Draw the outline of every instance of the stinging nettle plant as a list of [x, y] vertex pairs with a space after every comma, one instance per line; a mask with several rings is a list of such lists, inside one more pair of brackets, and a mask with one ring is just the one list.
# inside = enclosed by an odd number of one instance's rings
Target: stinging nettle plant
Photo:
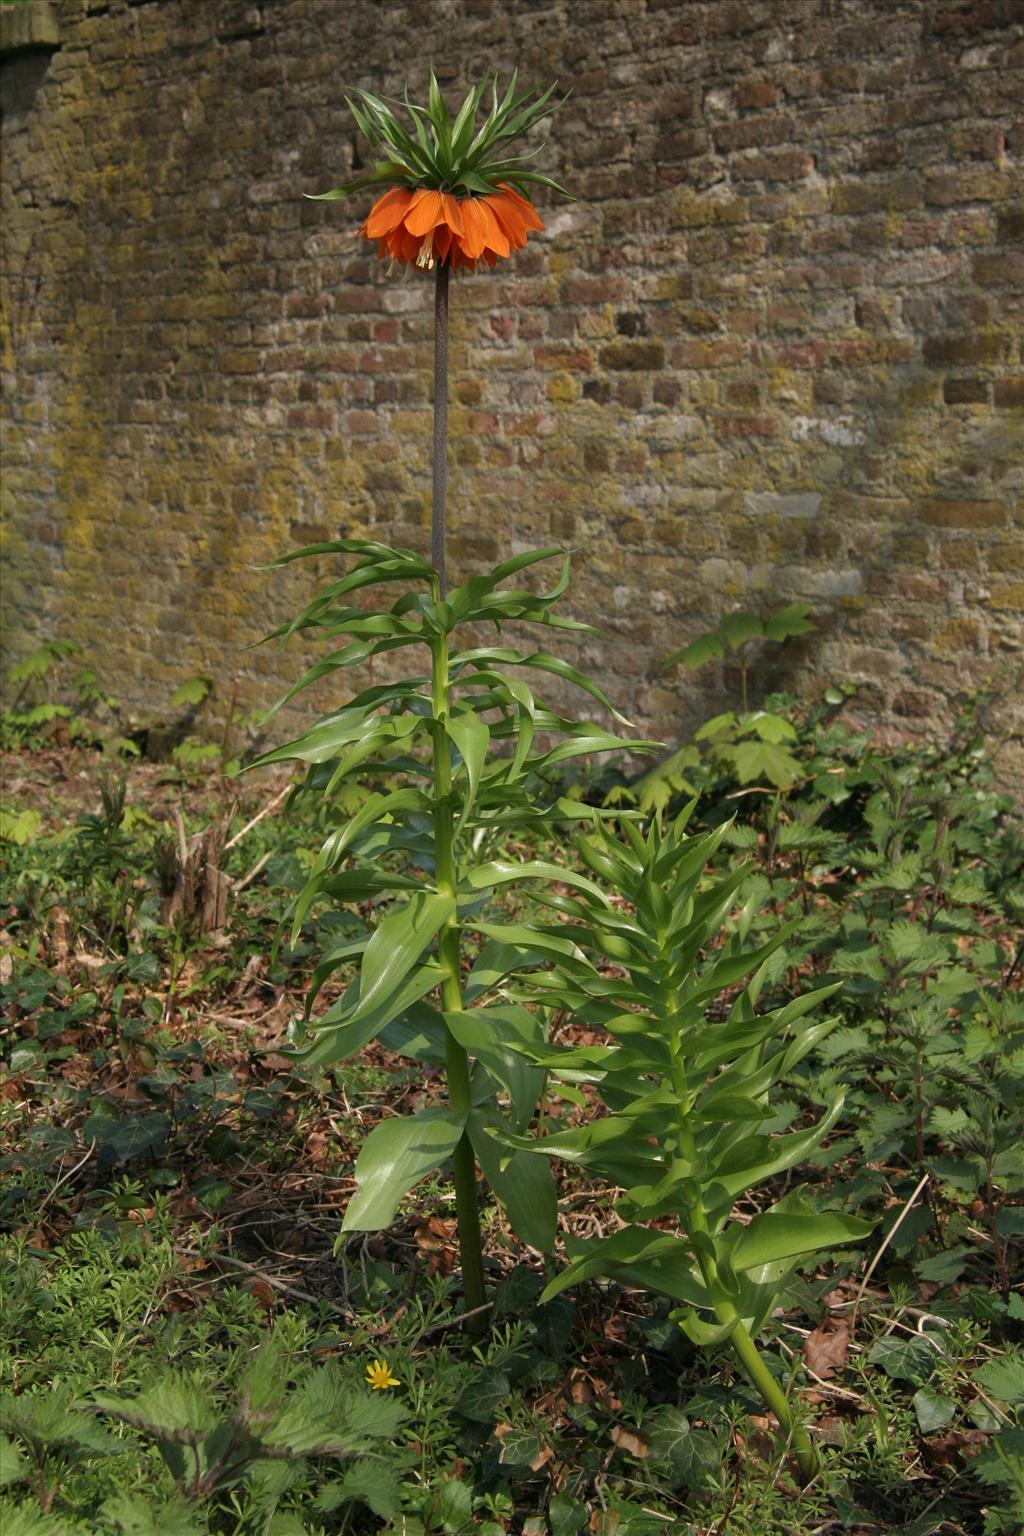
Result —
[[[866, 1237], [873, 1223], [833, 1212], [818, 1212], [795, 1191], [772, 1203], [760, 1189], [760, 1212], [744, 1223], [732, 1217], [735, 1203], [807, 1158], [840, 1118], [843, 1101], [840, 1095], [814, 1125], [781, 1136], [770, 1091], [836, 1026], [836, 1017], [813, 1017], [838, 986], [821, 987], [779, 1008], [756, 1012], [774, 957], [795, 925], [784, 927], [759, 948], [747, 945], [754, 901], [744, 901], [745, 866], [707, 884], [704, 873], [729, 825], [698, 836], [685, 835], [692, 804], [665, 832], [656, 818], [645, 835], [630, 821], [623, 822], [624, 841], [602, 826], [579, 840], [579, 855], [604, 888], [582, 887], [570, 896], [544, 893], [539, 898], [562, 919], [534, 930], [562, 948], [551, 973], [531, 978], [533, 996], [612, 1037], [609, 1044], [527, 1047], [530, 1059], [562, 1082], [592, 1084], [608, 1110], [606, 1116], [532, 1142], [550, 1155], [585, 1166], [625, 1193], [614, 1209], [625, 1224], [609, 1238], [567, 1244], [572, 1262], [546, 1289], [542, 1301], [585, 1279], [607, 1275], [664, 1295], [679, 1304], [672, 1316], [694, 1344], [708, 1348], [727, 1342], [792, 1443], [802, 1474], [808, 1481], [818, 1468], [815, 1450], [755, 1343], [791, 1271], [802, 1260]], [[675, 1217], [679, 1232], [659, 1230], [646, 1224]], [[724, 944], [717, 942], [735, 909], [740, 912]], [[745, 981], [722, 1016], [723, 1000]], [[525, 1147], [524, 1138], [510, 1137], [509, 1148]]]

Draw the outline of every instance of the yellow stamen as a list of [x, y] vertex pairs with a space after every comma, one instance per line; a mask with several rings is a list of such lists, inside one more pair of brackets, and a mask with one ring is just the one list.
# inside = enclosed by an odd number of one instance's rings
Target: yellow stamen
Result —
[[417, 267], [432, 270], [435, 263], [433, 252], [433, 229], [424, 237], [416, 263]]

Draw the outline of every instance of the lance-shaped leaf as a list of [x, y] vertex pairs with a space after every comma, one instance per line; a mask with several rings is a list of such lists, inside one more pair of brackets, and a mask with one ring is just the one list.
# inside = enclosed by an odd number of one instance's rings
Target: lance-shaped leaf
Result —
[[592, 970], [579, 947], [568, 938], [561, 935], [519, 924], [496, 924], [477, 920], [470, 916], [462, 918], [463, 926], [499, 943], [517, 947], [552, 958], [556, 958], [571, 968], [575, 966], [588, 973]]
[[364, 1143], [356, 1163], [357, 1192], [349, 1203], [343, 1223], [343, 1231], [373, 1231], [388, 1226], [393, 1219], [402, 1198], [419, 1180], [442, 1165], [452, 1154], [465, 1130], [467, 1113], [451, 1108], [423, 1110], [417, 1115], [386, 1120], [376, 1126]]
[[782, 1209], [778, 1207], [755, 1216], [747, 1225], [736, 1227], [727, 1248], [729, 1259], [735, 1270], [753, 1271], [782, 1260], [840, 1248], [863, 1239], [871, 1233], [875, 1223], [836, 1212], [816, 1212], [803, 1205], [803, 1209]]
[[597, 1276], [614, 1275], [627, 1284], [635, 1284], [693, 1306], [709, 1306], [710, 1302], [691, 1248], [680, 1237], [630, 1225], [604, 1239], [574, 1244], [576, 1251], [569, 1266], [547, 1285], [540, 1299], [542, 1304], [571, 1286]]
[[378, 728], [379, 722], [363, 709], [350, 707], [321, 720], [297, 738], [260, 756], [249, 767], [256, 768], [283, 761], [298, 760], [316, 764], [329, 760], [341, 750]]
[[436, 1066], [444, 1064], [446, 1056], [446, 1043], [444, 1019], [440, 1010], [421, 999], [406, 1009], [380, 1031], [379, 1038], [386, 1048], [414, 1060]]
[[553, 1249], [557, 1223], [557, 1196], [550, 1165], [544, 1157], [533, 1152], [517, 1151], [509, 1158], [491, 1132], [502, 1129], [501, 1116], [490, 1106], [480, 1105], [471, 1111], [467, 1125], [468, 1133], [483, 1173], [505, 1211], [515, 1234], [529, 1246], [545, 1253]]
[[841, 1094], [815, 1125], [808, 1130], [773, 1138], [756, 1136], [739, 1140], [712, 1171], [713, 1182], [708, 1192], [709, 1207], [730, 1209], [733, 1202], [740, 1194], [771, 1177], [797, 1165], [820, 1143], [839, 1118], [845, 1098]]
[[661, 1171], [658, 1150], [638, 1136], [633, 1119], [610, 1115], [585, 1125], [557, 1131], [537, 1139], [509, 1134], [502, 1137], [504, 1144], [515, 1149], [536, 1151], [584, 1166], [593, 1166], [605, 1171], [614, 1170], [615, 1179], [628, 1186]]
[[490, 733], [486, 722], [470, 709], [465, 709], [453, 714], [445, 721], [445, 731], [458, 750], [464, 764], [468, 781], [458, 822], [460, 830], [473, 806], [487, 755]]
[[355, 639], [344, 647], [324, 657], [304, 673], [273, 706], [266, 716], [267, 720], [299, 693], [332, 672], [354, 667], [395, 649], [425, 643], [420, 635], [414, 635]]
[[516, 881], [539, 879], [547, 882], [554, 881], [587, 891], [595, 900], [603, 905], [607, 903], [607, 899], [599, 887], [586, 877], [571, 869], [543, 861], [530, 861], [519, 863], [501, 860], [496, 860], [477, 866], [466, 874], [464, 883], [470, 890], [479, 891]]
[[314, 872], [333, 867], [361, 833], [373, 823], [411, 812], [429, 813], [432, 803], [423, 792], [415, 789], [403, 789], [384, 794], [374, 792], [356, 815], [326, 840], [315, 863]]
[[513, 1131], [522, 1133], [530, 1122], [544, 1083], [544, 1071], [528, 1059], [528, 1047], [541, 1043], [543, 1036], [539, 1020], [526, 1009], [512, 1003], [498, 1003], [485, 1008], [469, 1010], [445, 1010], [445, 1023], [458, 1043], [479, 1061], [487, 1071], [507, 1092], [511, 1101]]
[[[526, 551], [503, 562], [488, 572], [472, 578], [465, 584], [449, 592], [448, 600], [454, 623], [465, 622], [482, 599], [495, 591], [506, 578], [531, 565], [564, 554], [558, 547], [549, 547]], [[560, 595], [566, 588], [562, 585], [556, 595]]]
[[315, 1025], [315, 1035], [310, 1044], [280, 1053], [309, 1066], [325, 1066], [334, 1064], [354, 1054], [379, 1034], [395, 1019], [405, 1015], [410, 1007], [439, 985], [447, 973], [437, 964], [421, 962], [398, 986], [380, 996], [371, 1007], [358, 1002], [356, 982], [345, 994]]
[[522, 666], [547, 673], [573, 683], [598, 700], [621, 724], [629, 726], [630, 722], [616, 710], [602, 690], [565, 661], [546, 652], [539, 651], [525, 654], [511, 648], [477, 648], [453, 656], [450, 663], [453, 668], [471, 663], [479, 663]]
[[359, 1011], [376, 1009], [395, 992], [444, 924], [455, 914], [455, 900], [451, 895], [439, 892], [416, 892], [401, 906], [389, 912], [377, 926], [364, 951], [360, 974]]
[[781, 928], [769, 941], [757, 949], [731, 956], [725, 955], [696, 981], [684, 987], [685, 1001], [696, 1005], [723, 991], [754, 970], [779, 949], [788, 937], [796, 930], [797, 919]]
[[393, 547], [375, 541], [347, 539], [314, 543], [292, 550], [257, 568], [263, 570], [271, 570], [280, 568], [299, 559], [329, 554], [357, 554], [365, 561], [376, 563], [381, 561], [402, 562], [410, 577], [419, 576], [429, 579], [434, 575], [432, 567], [413, 550], [403, 547]]

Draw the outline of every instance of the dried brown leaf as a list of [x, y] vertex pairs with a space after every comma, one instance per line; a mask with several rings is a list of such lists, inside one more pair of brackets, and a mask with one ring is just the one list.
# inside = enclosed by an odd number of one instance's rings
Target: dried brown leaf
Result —
[[826, 1316], [816, 1329], [805, 1339], [802, 1354], [808, 1369], [819, 1379], [828, 1380], [845, 1366], [851, 1340], [850, 1322], [846, 1319]]

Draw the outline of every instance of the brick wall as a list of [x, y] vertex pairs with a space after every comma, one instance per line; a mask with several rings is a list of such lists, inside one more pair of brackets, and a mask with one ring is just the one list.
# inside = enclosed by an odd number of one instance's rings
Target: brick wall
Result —
[[[791, 655], [798, 676], [860, 681], [863, 711], [889, 732], [946, 728], [956, 694], [981, 685], [1020, 657], [1023, 598], [1024, 361], [1023, 8], [1017, 0], [565, 0], [351, 3], [347, 0], [50, 0], [61, 46], [11, 53], [3, 61], [5, 615], [10, 659], [46, 632], [75, 639], [115, 694], [158, 713], [178, 680], [200, 671], [256, 707], [295, 677], [299, 653], [242, 648], [307, 594], [311, 570], [270, 577], [251, 568], [299, 539], [358, 533], [429, 547], [431, 280], [396, 281], [350, 234], [367, 203], [316, 204], [300, 196], [346, 178], [360, 151], [342, 98], [346, 86], [422, 94], [429, 59], [452, 96], [490, 68], [573, 89], [538, 163], [577, 193], [571, 205], [543, 198], [548, 231], [499, 271], [453, 284], [452, 575], [536, 542], [561, 542], [576, 550], [573, 611], [607, 629], [582, 655], [641, 727], [671, 739], [724, 697], [715, 671], [665, 680], [659, 661], [730, 608], [810, 600], [822, 630]], [[1020, 778], [1024, 758], [1010, 746], [1003, 767]]]

